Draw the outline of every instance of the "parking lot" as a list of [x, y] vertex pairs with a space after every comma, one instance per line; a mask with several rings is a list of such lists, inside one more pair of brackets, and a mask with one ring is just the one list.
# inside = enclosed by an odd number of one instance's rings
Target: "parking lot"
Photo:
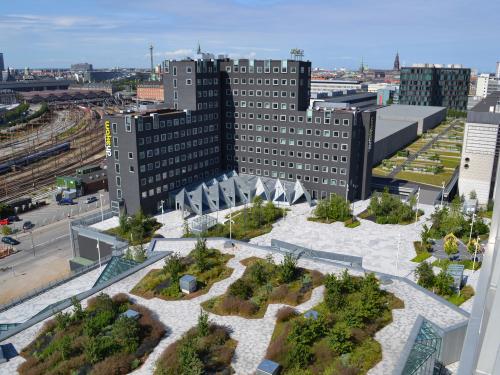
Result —
[[[47, 199], [46, 201], [48, 204], [37, 209], [19, 214], [20, 221], [10, 224], [10, 227], [22, 231], [23, 222], [30, 221], [36, 226], [33, 228], [37, 228], [71, 217], [93, 210], [100, 208], [99, 193], [80, 197], [74, 200], [75, 204], [71, 205], [58, 205], [55, 201]], [[107, 192], [103, 192], [102, 201], [103, 210], [106, 210], [109, 206], [109, 196]], [[92, 197], [93, 196], [97, 197], [97, 201], [89, 204], [86, 203], [88, 197]]]

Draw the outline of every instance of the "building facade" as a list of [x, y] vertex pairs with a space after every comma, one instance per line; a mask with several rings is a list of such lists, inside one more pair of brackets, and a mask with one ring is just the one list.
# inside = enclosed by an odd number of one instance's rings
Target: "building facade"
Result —
[[[0, 53], [0, 73], [5, 70], [4, 62], [3, 53]], [[1, 81], [1, 77], [0, 79]]]
[[311, 80], [311, 93], [315, 93], [335, 91], [348, 90], [362, 90], [366, 89], [369, 85], [363, 83], [363, 81], [353, 80], [327, 79], [329, 80]]
[[486, 205], [493, 195], [496, 178], [496, 173], [498, 161], [498, 151], [500, 147], [500, 92], [488, 96], [479, 103], [468, 112], [467, 121], [465, 127], [463, 145], [459, 175], [459, 193], [468, 197], [473, 190], [476, 193], [479, 205]]
[[452, 66], [450, 67], [443, 67], [430, 64], [426, 64], [421, 66], [407, 67], [401, 68], [400, 79], [399, 103], [404, 104], [424, 106], [443, 106], [454, 110], [465, 111], [467, 107], [468, 94], [470, 78], [470, 69]]
[[488, 74], [482, 74], [477, 77], [476, 88], [475, 96], [484, 98], [487, 96], [488, 92], [488, 84], [490, 79], [490, 75]]
[[141, 207], [145, 212], [156, 213], [161, 204], [172, 204], [172, 195], [184, 186], [211, 178], [225, 171], [234, 171], [243, 174], [273, 178], [294, 182], [300, 180], [313, 199], [325, 198], [333, 192], [353, 199], [364, 199], [370, 195], [371, 171], [376, 111], [362, 111], [355, 109], [309, 109], [311, 63], [306, 61], [284, 60], [206, 60], [168, 61], [164, 63], [165, 71], [163, 78], [166, 105], [171, 110], [113, 116], [105, 119], [106, 131], [110, 133], [107, 142], [108, 176], [111, 201], [114, 206], [124, 205], [128, 212], [134, 212]]

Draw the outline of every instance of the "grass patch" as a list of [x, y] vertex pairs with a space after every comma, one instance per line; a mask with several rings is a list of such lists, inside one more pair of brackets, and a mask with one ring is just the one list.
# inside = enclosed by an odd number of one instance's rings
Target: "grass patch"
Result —
[[271, 303], [283, 303], [295, 306], [307, 301], [310, 297], [313, 289], [323, 283], [323, 275], [319, 272], [296, 267], [296, 259], [290, 256], [285, 258], [282, 264], [275, 264], [271, 258], [265, 260], [254, 257], [249, 258], [242, 262], [247, 268], [241, 278], [232, 283], [224, 295], [210, 299], [202, 304], [206, 310], [219, 315], [236, 315], [251, 318], [262, 318], [267, 310], [267, 306]]
[[453, 294], [455, 295], [445, 297], [448, 301], [456, 305], [457, 306], [459, 306], [469, 299], [475, 294], [474, 290], [470, 285], [466, 285], [461, 289], [460, 294]]
[[430, 253], [423, 247], [422, 246], [420, 241], [414, 241], [413, 244], [417, 255], [410, 261], [414, 262], [419, 263], [427, 259], [433, 255]]
[[355, 228], [361, 225], [361, 222], [355, 218], [350, 218], [352, 219], [349, 219], [344, 222], [344, 226], [348, 228]]
[[[473, 270], [473, 264], [474, 262], [472, 260], [468, 260], [452, 261], [448, 259], [438, 259], [432, 263], [432, 266], [441, 268], [445, 270], [447, 269], [450, 264], [459, 264], [464, 265], [464, 268], [469, 270]], [[481, 262], [476, 261], [474, 266], [474, 270], [478, 270], [481, 266]]]
[[[186, 257], [180, 258], [180, 269], [177, 276], [174, 281], [166, 265], [163, 269], [154, 269], [149, 272], [137, 283], [130, 293], [149, 299], [156, 297], [166, 300], [184, 300], [194, 298], [204, 294], [208, 292], [213, 284], [230, 276], [234, 272], [232, 268], [227, 267], [227, 262], [235, 255], [225, 254], [216, 249], [207, 249], [207, 254], [205, 260], [207, 264], [205, 269], [202, 272], [195, 261], [195, 249]], [[186, 274], [196, 276], [197, 288], [195, 292], [187, 294], [182, 293], [177, 279]]]
[[200, 316], [198, 325], [184, 334], [181, 339], [168, 346], [162, 354], [156, 364], [155, 375], [201, 374], [234, 374], [231, 363], [236, 348], [237, 342], [230, 337], [230, 330], [226, 327], [221, 326], [208, 322], [208, 318], [203, 312]]
[[395, 177], [399, 179], [421, 183], [429, 185], [441, 187], [443, 180], [446, 184], [451, 178], [454, 172], [445, 172], [434, 175], [435, 174], [426, 174], [415, 172], [402, 171], [397, 173]]
[[[259, 199], [254, 199], [253, 206], [232, 213], [232, 218], [233, 222], [230, 228], [229, 220], [223, 224], [218, 224], [201, 234], [201, 237], [221, 237], [230, 238], [230, 229], [232, 232], [232, 238], [237, 240], [248, 241], [252, 238], [260, 236], [269, 233], [273, 228], [272, 224], [286, 216], [287, 209], [276, 207], [272, 202], [268, 202], [263, 206], [261, 198]], [[199, 237], [192, 233], [184, 233], [184, 237]]]
[[[165, 328], [145, 306], [135, 304], [129, 300], [128, 296], [121, 294], [115, 295], [112, 299], [107, 295], [101, 294], [89, 300], [87, 309], [83, 310], [78, 302], [74, 301], [74, 308], [72, 313], [60, 313], [53, 319], [46, 323], [37, 337], [26, 347], [21, 351], [21, 355], [27, 360], [18, 367], [18, 372], [23, 375], [32, 374], [91, 374], [95, 375], [116, 374], [125, 374], [141, 366], [165, 333]], [[139, 319], [125, 318], [120, 315], [129, 308], [141, 314]]]
[[325, 301], [313, 308], [318, 314], [318, 319], [307, 318], [292, 311], [280, 309], [277, 315], [277, 323], [265, 357], [279, 363], [283, 366], [282, 374], [299, 374], [303, 375], [322, 374], [365, 374], [383, 358], [380, 344], [374, 338], [376, 332], [392, 322], [392, 309], [405, 307], [403, 302], [391, 294], [380, 289], [377, 281], [373, 274], [363, 278], [349, 276], [346, 271], [340, 278], [330, 274], [326, 278]]

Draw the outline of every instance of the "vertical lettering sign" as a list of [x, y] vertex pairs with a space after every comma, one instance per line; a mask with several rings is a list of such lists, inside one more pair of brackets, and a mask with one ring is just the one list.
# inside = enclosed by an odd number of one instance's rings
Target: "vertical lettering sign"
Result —
[[107, 120], [105, 122], [105, 146], [106, 156], [109, 157], [112, 155], [111, 148], [111, 135], [110, 122], [111, 121]]

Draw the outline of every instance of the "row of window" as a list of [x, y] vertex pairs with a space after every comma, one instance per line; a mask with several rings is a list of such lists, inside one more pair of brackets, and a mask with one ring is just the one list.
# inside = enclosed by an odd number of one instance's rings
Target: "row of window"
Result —
[[172, 168], [167, 171], [161, 173], [157, 173], [155, 176], [151, 175], [146, 178], [141, 178], [140, 181], [141, 186], [146, 186], [147, 184], [151, 184], [177, 176], [181, 176], [188, 173], [211, 166], [219, 164], [219, 157], [214, 157], [216, 158], [207, 159], [203, 161], [197, 162], [190, 164], [177, 168]]
[[[230, 154], [226, 159], [231, 160], [245, 162], [254, 163], [261, 164], [277, 166], [285, 167], [285, 161], [281, 161], [265, 159], [244, 156], [240, 156], [236, 155], [233, 159]], [[343, 163], [347, 163], [347, 156], [342, 156], [334, 155], [322, 154], [323, 157], [323, 161], [330, 161], [337, 162], [339, 161]], [[305, 159], [310, 159], [312, 158], [317, 160], [321, 160], [321, 155], [317, 153], [305, 153], [306, 155]], [[328, 166], [323, 166], [323, 172], [328, 172]], [[293, 169], [294, 162], [289, 162], [292, 166], [288, 166]], [[301, 165], [303, 164], [297, 163]]]
[[[250, 73], [254, 73], [255, 71], [258, 73], [271, 73], [271, 67], [269, 66], [266, 67], [258, 66], [254, 68], [253, 66], [248, 66], [248, 71], [246, 66], [233, 65], [233, 66], [228, 65], [225, 69], [228, 73], [234, 72], [235, 73]], [[286, 66], [282, 66], [281, 69], [276, 66], [272, 68], [272, 73], [288, 73], [288, 70]], [[290, 67], [290, 73], [296, 73], [297, 71], [296, 67]], [[301, 65], [300, 72], [302, 75], [305, 71], [305, 67]], [[310, 73], [310, 67], [308, 67], [308, 73]]]
[[[160, 164], [159, 160], [154, 163], [154, 168], [158, 169], [161, 167], [166, 167], [171, 166], [177, 163], [185, 162], [186, 160], [190, 160], [208, 156], [214, 154], [218, 154], [219, 150], [219, 146], [214, 146], [216, 147], [211, 147], [184, 154], [178, 154], [169, 158], [170, 159], [163, 159]], [[146, 166], [148, 171], [153, 170], [153, 163], [148, 163], [147, 165], [145, 164], [140, 165], [140, 172], [146, 172]], [[159, 149], [155, 149], [155, 157], [156, 156], [160, 156], [156, 152]], [[148, 150], [148, 155], [152, 154], [152, 150]], [[140, 159], [143, 159], [144, 155], [140, 155]], [[162, 147], [162, 155], [164, 150]]]
[[[257, 136], [242, 134], [244, 135], [234, 134], [226, 134], [226, 138], [231, 141], [231, 139], [245, 141], [261, 143], [270, 143], [284, 145], [303, 147], [304, 146], [310, 148], [312, 147], [317, 148], [322, 148], [326, 149], [339, 150], [339, 143], [334, 143], [314, 141], [289, 139], [285, 138], [273, 138]], [[348, 144], [340, 144], [340, 150], [347, 151], [348, 149]]]
[[[289, 116], [282, 114], [283, 115], [264, 113], [265, 114], [259, 113], [255, 114], [251, 112], [236, 112], [226, 111], [226, 118], [244, 118], [261, 120], [284, 121], [295, 122], [296, 118], [297, 122], [304, 122], [304, 116]], [[332, 124], [331, 118], [325, 117], [328, 113], [327, 111], [324, 118], [317, 116], [314, 117], [314, 124]], [[345, 119], [333, 118], [333, 125], [339, 125], [350, 126], [350, 119]], [[313, 116], [305, 116], [306, 123], [313, 123]], [[272, 103], [272, 109], [279, 109], [279, 103]], [[287, 109], [286, 103], [281, 103], [281, 109]], [[288, 109], [295, 109], [295, 104], [290, 104]]]
[[[138, 120], [137, 131], [139, 132], [144, 131], [148, 131], [152, 129], [164, 128], [168, 128], [174, 126], [182, 126], [182, 125], [200, 122], [214, 120], [218, 119], [218, 113], [205, 113], [207, 114], [191, 115], [187, 115], [182, 117], [169, 120], [159, 120], [161, 121], [151, 123], [149, 122], [144, 123], [143, 117], [139, 116], [137, 120]], [[113, 132], [116, 133], [116, 124], [112, 124]]]
[[[225, 78], [225, 84], [244, 84], [262, 86], [263, 84], [268, 86], [272, 85], [275, 86], [280, 85], [285, 86], [289, 85], [295, 87], [297, 84], [297, 79], [292, 79], [289, 80], [285, 79], [280, 79], [282, 80], [276, 78], [272, 79], [268, 79], [256, 78], [258, 79], [250, 78], [248, 80], [245, 78]], [[299, 86], [304, 86], [304, 80], [299, 78]]]
[[242, 167], [240, 169], [241, 173], [246, 173], [254, 175], [270, 176], [274, 178], [287, 179], [295, 181], [296, 180], [308, 182], [312, 181], [314, 183], [321, 183], [325, 185], [339, 186], [346, 187], [346, 180], [342, 179], [328, 178], [324, 177], [322, 178], [315, 176], [304, 175], [282, 172], [273, 171]]
[[[271, 91], [267, 90], [250, 90], [226, 89], [225, 94], [231, 96], [248, 96], [260, 96], [271, 97]], [[281, 91], [281, 97], [285, 97], [296, 98], [296, 91]], [[272, 91], [272, 97], [280, 97], [280, 91]], [[226, 103], [231, 103], [233, 100], [227, 100]]]
[[160, 141], [164, 141], [174, 139], [189, 137], [196, 135], [216, 131], [218, 127], [217, 123], [212, 125], [206, 125], [203, 127], [198, 127], [190, 128], [183, 130], [165, 133], [157, 134], [152, 137], [150, 136], [137, 138], [139, 147], [145, 144], [151, 144], [152, 142], [156, 143]]
[[254, 124], [226, 123], [226, 129], [238, 129], [247, 130], [261, 132], [261, 131], [268, 132], [273, 131], [271, 132], [285, 134], [288, 132], [289, 134], [308, 135], [312, 135], [319, 136], [328, 137], [332, 136], [338, 138], [342, 133], [342, 138], [349, 138], [349, 132], [345, 131], [342, 132], [338, 131], [332, 131], [328, 129], [323, 130], [317, 129], [309, 129], [290, 127], [283, 127], [263, 125], [258, 124], [254, 126]]
[[[257, 147], [240, 145], [235, 145], [227, 144], [227, 151], [236, 150], [234, 151], [248, 152], [252, 153], [253, 152], [267, 154], [286, 156], [288, 150], [288, 157], [296, 157], [300, 158], [304, 157], [310, 159], [312, 154], [309, 152], [290, 150], [273, 149]], [[341, 144], [340, 150], [344, 151], [348, 151], [348, 144]], [[338, 150], [338, 144], [333, 144], [331, 149]], [[320, 159], [319, 154], [315, 153], [313, 154], [315, 159]], [[325, 160], [329, 160], [328, 154], [324, 154], [323, 159]], [[319, 142], [318, 144], [315, 144], [315, 148], [320, 148]], [[324, 146], [325, 150], [326, 149], [330, 148], [325, 145]], [[290, 143], [290, 145], [294, 145], [294, 143]], [[284, 145], [286, 143], [281, 143]]]
[[[200, 173], [193, 176], [189, 176], [185, 178], [179, 179], [175, 181], [147, 190], [141, 192], [141, 197], [144, 198], [151, 197], [156, 194], [160, 194], [163, 192], [168, 192], [169, 190], [173, 190], [181, 187], [196, 181], [202, 180], [214, 175], [220, 171], [216, 168], [214, 169], [205, 171]], [[118, 197], [121, 198], [121, 195]]]

